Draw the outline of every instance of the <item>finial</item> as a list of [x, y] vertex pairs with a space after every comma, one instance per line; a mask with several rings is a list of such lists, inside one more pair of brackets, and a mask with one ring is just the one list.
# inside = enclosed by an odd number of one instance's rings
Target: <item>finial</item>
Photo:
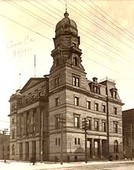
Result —
[[67, 12], [67, 2], [66, 0], [65, 7], [65, 12]]
[[67, 11], [67, 1], [64, 2], [66, 2], [65, 5], [65, 13], [64, 14], [65, 18], [68, 18], [69, 15]]

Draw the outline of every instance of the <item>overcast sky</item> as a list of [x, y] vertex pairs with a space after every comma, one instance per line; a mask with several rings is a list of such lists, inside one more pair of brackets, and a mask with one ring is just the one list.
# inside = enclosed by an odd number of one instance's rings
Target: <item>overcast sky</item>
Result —
[[[1, 60], [0, 73], [1, 83], [0, 94], [0, 128], [9, 128], [9, 120], [8, 116], [10, 112], [9, 105], [9, 98], [18, 88], [23, 87], [30, 77], [41, 77], [46, 74], [49, 74], [49, 71], [52, 65], [52, 61], [51, 52], [54, 48], [53, 41], [55, 34], [55, 26], [63, 17], [66, 6], [66, 1], [62, 0], [0, 0], [0, 56]], [[107, 77], [115, 81], [121, 99], [125, 104], [122, 110], [133, 108], [134, 92], [134, 47], [134, 1], [132, 0], [76, 0], [67, 0], [67, 9], [70, 19], [73, 19], [77, 24], [79, 34], [81, 42], [80, 47], [83, 53], [82, 56], [83, 65], [86, 71], [88, 79], [92, 79], [95, 75], [99, 81]], [[36, 54], [36, 71], [34, 68], [34, 54]]]

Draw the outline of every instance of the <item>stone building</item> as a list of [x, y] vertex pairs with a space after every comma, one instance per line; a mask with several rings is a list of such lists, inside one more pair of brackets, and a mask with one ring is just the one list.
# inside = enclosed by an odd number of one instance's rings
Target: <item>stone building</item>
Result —
[[123, 125], [123, 149], [124, 153], [123, 151], [125, 157], [130, 158], [130, 157], [134, 157], [134, 109], [130, 109], [129, 110], [125, 110], [122, 112], [122, 116], [123, 120], [122, 118], [123, 123], [122, 121]]
[[7, 160], [8, 159], [9, 161], [10, 157], [10, 136], [8, 131], [7, 130], [7, 129], [3, 130], [0, 130], [0, 159], [3, 160]]
[[[78, 34], [77, 26], [75, 22], [69, 18], [69, 15], [66, 11], [63, 19], [57, 23], [55, 31], [54, 48], [51, 53], [53, 59], [53, 63], [49, 74], [41, 78], [31, 78], [22, 89], [15, 91], [17, 92], [10, 97], [11, 113], [10, 111], [11, 129], [10, 145], [11, 153], [10, 155], [11, 159], [24, 160], [28, 160], [35, 155], [37, 160], [48, 160], [52, 161], [54, 160], [65, 161], [68, 159], [71, 161], [79, 161], [85, 159], [85, 140], [87, 145], [86, 149], [87, 159], [100, 159], [108, 156], [109, 154], [118, 155], [122, 152], [122, 105], [115, 82], [107, 79], [99, 82], [95, 76], [92, 81], [87, 79], [85, 70], [82, 64], [82, 51], [79, 47], [80, 43], [80, 38]], [[86, 119], [86, 139], [85, 136], [85, 130], [82, 129], [82, 125], [83, 119]]]

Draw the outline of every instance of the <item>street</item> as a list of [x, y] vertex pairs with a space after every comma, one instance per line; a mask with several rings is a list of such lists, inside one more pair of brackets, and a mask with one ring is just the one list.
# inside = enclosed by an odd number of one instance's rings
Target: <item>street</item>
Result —
[[81, 162], [77, 162], [63, 163], [62, 165], [59, 163], [49, 162], [45, 162], [41, 163], [39, 162], [34, 165], [28, 162], [17, 162], [13, 161], [5, 163], [3, 162], [5, 161], [0, 161], [0, 170], [34, 170], [51, 170], [49, 169], [57, 170], [61, 169], [62, 170], [134, 170], [134, 161], [115, 161], [109, 162], [111, 161], [97, 162], [87, 162], [89, 163]]
[[134, 170], [134, 162], [131, 163], [130, 161], [129, 163], [124, 163], [123, 164], [121, 163], [116, 164], [118, 163], [107, 164], [103, 164], [99, 165], [100, 164], [94, 165], [89, 165], [89, 164], [87, 165], [79, 166], [64, 168], [61, 169], [64, 170]]

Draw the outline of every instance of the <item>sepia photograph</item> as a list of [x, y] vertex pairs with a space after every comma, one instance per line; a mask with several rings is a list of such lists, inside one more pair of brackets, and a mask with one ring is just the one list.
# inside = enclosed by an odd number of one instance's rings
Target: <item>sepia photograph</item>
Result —
[[1, 60], [0, 69], [0, 78], [1, 78], [0, 91], [0, 170], [47, 170], [51, 169], [56, 170], [134, 170], [134, 83], [134, 0], [0, 0], [0, 56]]

